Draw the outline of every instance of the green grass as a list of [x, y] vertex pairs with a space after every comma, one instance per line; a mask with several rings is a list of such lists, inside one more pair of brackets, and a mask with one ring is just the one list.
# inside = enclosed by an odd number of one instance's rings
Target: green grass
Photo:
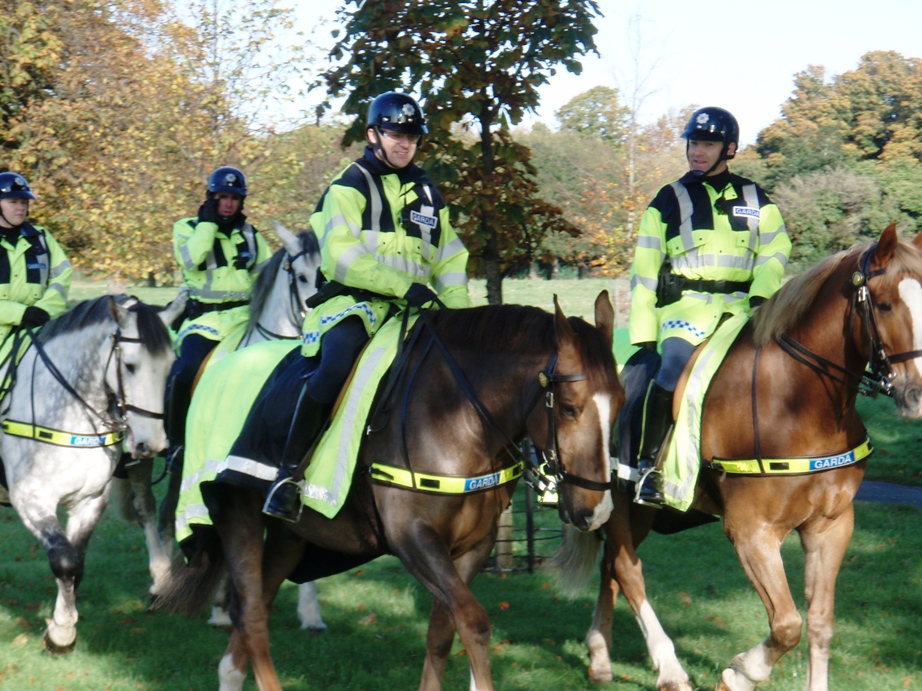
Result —
[[[204, 620], [146, 613], [147, 560], [140, 530], [107, 514], [94, 535], [78, 600], [81, 615], [76, 652], [66, 658], [51, 658], [42, 651], [41, 636], [54, 598], [54, 583], [43, 554], [9, 509], [0, 514], [0, 689], [48, 691], [97, 691], [101, 689], [147, 691], [193, 691], [216, 688], [216, 668], [227, 641], [227, 632], [208, 627]], [[299, 630], [294, 611], [296, 588], [285, 586], [271, 620], [273, 656], [286, 690], [384, 691], [413, 688], [418, 685], [431, 597], [392, 557], [383, 559], [318, 584], [330, 634], [315, 637]], [[922, 567], [917, 557], [922, 549], [921, 512], [908, 508], [857, 504], [857, 529], [839, 578], [836, 635], [833, 642], [830, 688], [857, 691], [922, 687]], [[718, 524], [674, 536], [653, 536], [641, 547], [649, 597], [697, 689], [712, 688], [721, 669], [738, 653], [759, 642], [768, 632], [765, 613]], [[474, 593], [487, 610], [493, 626], [491, 661], [498, 690], [566, 689], [575, 691], [599, 688], [586, 678], [586, 655], [582, 640], [593, 616], [595, 585], [589, 586], [575, 602], [559, 598], [544, 572], [483, 573], [474, 580]], [[622, 599], [616, 611], [613, 658], [619, 690], [636, 691], [653, 688], [656, 679], [635, 621]], [[764, 689], [801, 691], [805, 673], [807, 644], [803, 643], [781, 661]], [[785, 543], [784, 554], [796, 602], [803, 603], [802, 554], [795, 538]], [[456, 641], [449, 663], [445, 689], [468, 689], [469, 679], [464, 651]], [[251, 676], [245, 689], [256, 688]]]

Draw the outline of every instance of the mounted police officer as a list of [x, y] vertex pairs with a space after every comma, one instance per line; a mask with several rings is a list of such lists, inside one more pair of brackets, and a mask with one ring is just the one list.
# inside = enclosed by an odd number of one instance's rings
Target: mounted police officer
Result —
[[203, 360], [229, 332], [248, 320], [250, 297], [258, 272], [271, 255], [267, 242], [248, 221], [242, 210], [248, 193], [245, 175], [236, 167], [222, 166], [212, 172], [208, 180], [205, 200], [201, 205], [196, 216], [180, 219], [173, 227], [174, 254], [182, 269], [183, 277], [182, 289], [187, 290], [189, 295], [184, 320], [179, 327], [175, 346], [179, 357], [171, 370], [167, 392], [167, 430], [173, 452], [184, 442], [185, 419], [190, 403], [192, 385]]
[[30, 224], [27, 220], [30, 202], [36, 198], [24, 177], [14, 172], [2, 172], [0, 176], [0, 269], [0, 342], [4, 342], [16, 327], [39, 327], [66, 311], [72, 272], [71, 264], [58, 243], [46, 228]]
[[[313, 441], [321, 429], [362, 348], [384, 321], [399, 308], [423, 306], [438, 297], [448, 308], [470, 307], [466, 268], [468, 252], [450, 224], [448, 208], [432, 180], [414, 162], [421, 136], [427, 132], [422, 111], [412, 96], [389, 91], [374, 99], [367, 113], [365, 134], [367, 143], [364, 155], [341, 172], [325, 191], [310, 221], [321, 243], [322, 273], [329, 282], [318, 294], [322, 302], [305, 318], [302, 354], [295, 373], [302, 381], [278, 476], [269, 493], [264, 510], [268, 515], [296, 521], [301, 507], [299, 484], [292, 478]], [[284, 379], [293, 377], [290, 369]]]
[[657, 506], [664, 502], [662, 474], [654, 466], [671, 424], [673, 396], [678, 380], [695, 347], [713, 333], [724, 315], [750, 311], [779, 289], [792, 246], [780, 212], [757, 183], [729, 172], [727, 161], [734, 157], [739, 143], [739, 126], [734, 116], [723, 108], [707, 107], [695, 111], [683, 132], [690, 171], [679, 180], [660, 189], [641, 219], [631, 275], [631, 306], [629, 325], [630, 342], [654, 353], [659, 345], [663, 361], [646, 393], [638, 466], [639, 476], [635, 502]]

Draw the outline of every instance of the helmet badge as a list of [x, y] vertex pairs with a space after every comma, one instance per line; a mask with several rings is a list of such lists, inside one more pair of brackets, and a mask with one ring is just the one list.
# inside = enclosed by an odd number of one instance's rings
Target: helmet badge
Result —
[[696, 119], [697, 124], [702, 125], [706, 124], [709, 120], [711, 118], [707, 112], [703, 112], [698, 115]]
[[233, 185], [237, 182], [237, 178], [235, 174], [231, 173], [228, 173], [225, 177], [225, 182], [229, 185]]
[[27, 186], [25, 179], [19, 176], [17, 176], [14, 180], [14, 184], [24, 187]]
[[402, 121], [411, 122], [415, 115], [415, 110], [413, 106], [409, 103], [404, 103], [401, 109]]

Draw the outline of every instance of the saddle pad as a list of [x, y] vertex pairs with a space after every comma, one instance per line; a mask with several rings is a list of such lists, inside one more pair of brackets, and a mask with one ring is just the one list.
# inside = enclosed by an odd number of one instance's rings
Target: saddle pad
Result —
[[[305, 474], [302, 500], [305, 505], [329, 518], [333, 518], [342, 506], [349, 492], [362, 439], [375, 394], [382, 379], [388, 371], [396, 355], [400, 339], [402, 318], [398, 315], [389, 320], [379, 329], [361, 355], [358, 365], [327, 430], [315, 450]], [[416, 315], [411, 315], [408, 329], [416, 321]]]
[[224, 469], [227, 456], [241, 431], [251, 408], [266, 381], [280, 363], [292, 350], [300, 348], [299, 341], [286, 340], [261, 342], [231, 354], [205, 369], [188, 413], [186, 444], [184, 451], [183, 476], [176, 512], [176, 540], [181, 542], [191, 535], [191, 524], [210, 525], [211, 521], [201, 495], [200, 483], [212, 480]]
[[701, 464], [700, 443], [704, 399], [712, 379], [749, 318], [748, 314], [739, 314], [725, 321], [704, 345], [690, 373], [685, 390], [679, 405], [679, 409], [673, 432], [668, 443], [663, 461], [664, 491], [667, 506], [686, 512], [694, 500], [697, 479]]

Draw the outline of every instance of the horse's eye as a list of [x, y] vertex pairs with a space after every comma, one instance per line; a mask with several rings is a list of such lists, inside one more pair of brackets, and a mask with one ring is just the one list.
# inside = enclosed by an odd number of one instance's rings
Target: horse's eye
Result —
[[561, 414], [565, 417], [573, 420], [577, 419], [579, 414], [579, 410], [577, 406], [561, 403], [560, 408]]
[[306, 277], [299, 275], [298, 277], [298, 281], [302, 283], [309, 283], [310, 281]]
[[130, 363], [125, 363], [125, 368], [129, 374], [135, 374], [135, 373], [137, 369], [137, 365]]
[[887, 302], [881, 302], [876, 305], [878, 312], [889, 312], [893, 309], [891, 303]]

